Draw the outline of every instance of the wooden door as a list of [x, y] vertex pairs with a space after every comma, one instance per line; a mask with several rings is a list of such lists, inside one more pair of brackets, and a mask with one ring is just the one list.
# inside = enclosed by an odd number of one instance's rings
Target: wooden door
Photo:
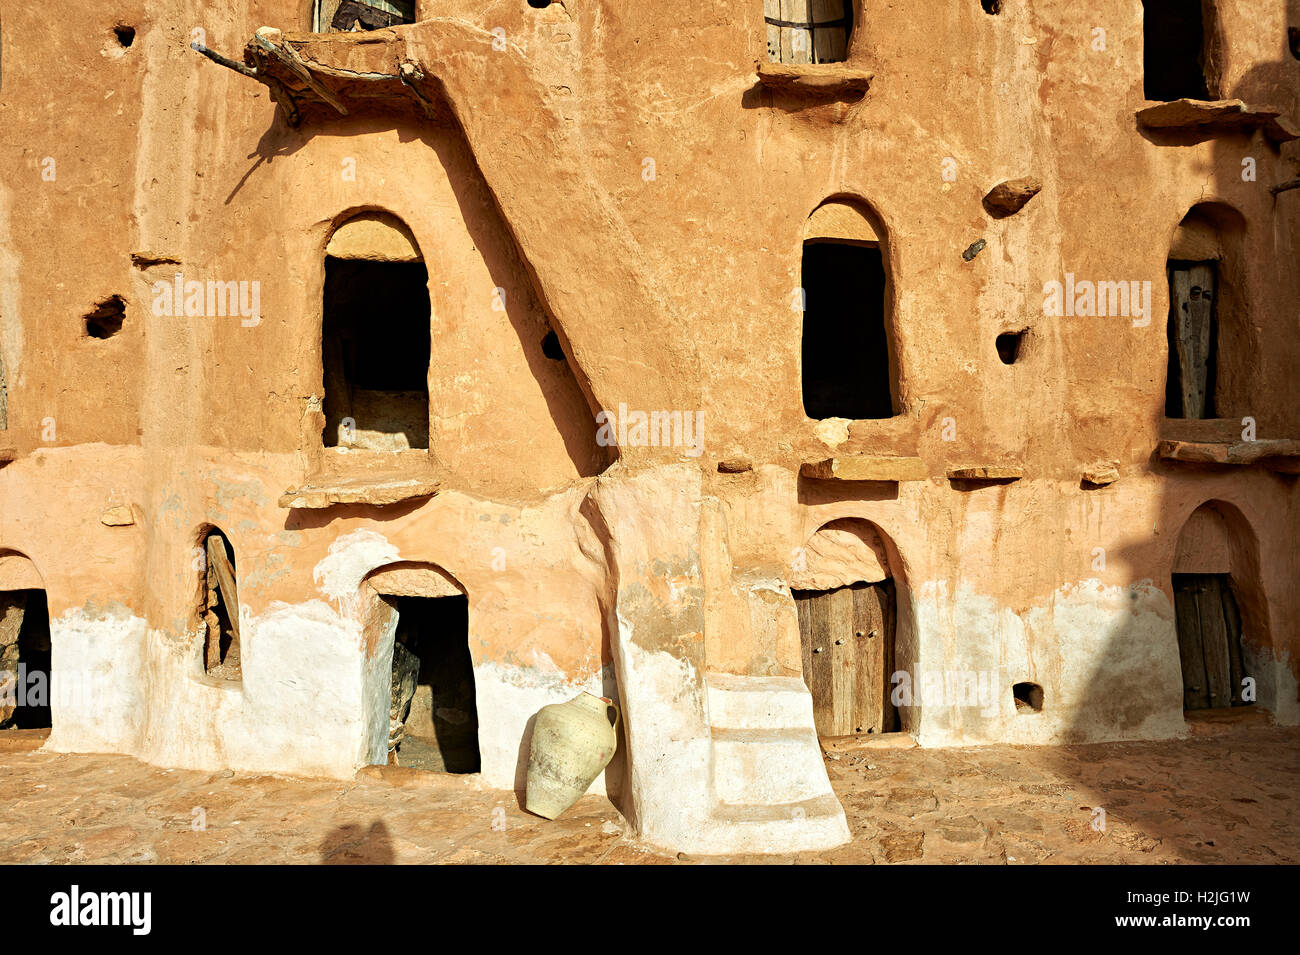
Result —
[[804, 678], [813, 697], [814, 719], [819, 736], [890, 733], [899, 730], [898, 714], [889, 699], [894, 661], [895, 600], [892, 580], [873, 584], [859, 583], [829, 591], [794, 591], [801, 633]]
[[1245, 704], [1241, 697], [1243, 672], [1240, 616], [1227, 575], [1175, 574], [1173, 578], [1175, 594], [1176, 623], [1184, 687], [1184, 709], [1191, 710], [1227, 707]]
[[1212, 359], [1215, 342], [1214, 325], [1214, 309], [1216, 269], [1214, 261], [1181, 264], [1170, 269], [1171, 304], [1174, 312], [1171, 329], [1171, 349], [1170, 374], [1177, 377], [1178, 385], [1177, 393], [1181, 401], [1181, 418], [1202, 419], [1213, 416], [1214, 366]]

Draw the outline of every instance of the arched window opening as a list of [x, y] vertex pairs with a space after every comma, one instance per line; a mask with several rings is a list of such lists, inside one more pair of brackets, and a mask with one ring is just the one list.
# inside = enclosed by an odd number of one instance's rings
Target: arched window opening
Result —
[[1173, 101], [1182, 98], [1202, 100], [1217, 98], [1217, 62], [1214, 0], [1143, 0], [1144, 21], [1144, 97], [1149, 100]]
[[763, 0], [769, 61], [796, 64], [841, 62], [847, 59], [849, 42], [853, 25], [853, 0]]
[[1194, 208], [1179, 225], [1172, 242], [1167, 267], [1170, 309], [1167, 326], [1168, 352], [1165, 416], [1170, 418], [1203, 419], [1231, 416], [1250, 405], [1249, 388], [1252, 363], [1244, 360], [1254, 353], [1249, 325], [1239, 319], [1244, 310], [1239, 242], [1245, 226], [1239, 214], [1224, 206], [1208, 204]]
[[214, 528], [203, 534], [201, 561], [203, 571], [200, 609], [204, 638], [204, 669], [210, 676], [235, 681], [241, 680], [240, 625], [234, 551], [224, 533]]
[[415, 22], [415, 0], [315, 0], [313, 8], [313, 31], [318, 33], [329, 32], [347, 32], [361, 30], [372, 30]]
[[887, 268], [882, 231], [862, 208], [850, 203], [831, 201], [814, 212], [806, 229], [802, 261], [803, 317], [801, 355], [802, 396], [805, 413], [811, 418], [882, 419], [895, 415], [895, 386], [888, 325], [889, 307]]
[[367, 213], [348, 220], [336, 230], [326, 250], [322, 348], [324, 378], [325, 446], [394, 451], [429, 448], [428, 378], [431, 342], [428, 273], [411, 233], [398, 219], [385, 214]]

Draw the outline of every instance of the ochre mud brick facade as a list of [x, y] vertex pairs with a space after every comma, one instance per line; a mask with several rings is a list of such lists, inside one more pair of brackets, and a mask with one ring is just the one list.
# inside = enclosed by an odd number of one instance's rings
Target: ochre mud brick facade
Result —
[[[388, 758], [394, 649], [403, 600], [464, 601], [463, 623], [445, 626], [469, 650], [474, 705], [418, 718], [474, 727], [485, 785], [520, 787], [531, 717], [584, 689], [622, 704], [621, 753], [599, 781], [649, 841], [690, 852], [792, 851], [841, 843], [848, 833], [823, 769], [816, 731], [874, 720], [925, 745], [1167, 738], [1183, 734], [1188, 703], [1256, 705], [1281, 724], [1298, 722], [1299, 189], [1270, 189], [1296, 177], [1300, 66], [1287, 37], [1300, 23], [1296, 0], [1207, 1], [1198, 50], [1200, 92], [1149, 89], [1153, 3], [1054, 0], [855, 2], [808, 32], [774, 3], [418, 0], [409, 25], [316, 34], [320, 12], [303, 0], [66, 2], [58, 12], [0, 1], [0, 595], [43, 596], [52, 684], [50, 750], [127, 753], [161, 765], [347, 776]], [[836, 710], [834, 678], [817, 688], [839, 612], [851, 640], [890, 642], [842, 664], [864, 683], [907, 674], [914, 700]], [[1225, 602], [1215, 631], [1202, 621], [1209, 600]]]

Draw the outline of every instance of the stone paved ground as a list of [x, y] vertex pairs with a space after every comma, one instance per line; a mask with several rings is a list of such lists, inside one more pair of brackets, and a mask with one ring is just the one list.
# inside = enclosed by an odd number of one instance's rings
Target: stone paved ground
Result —
[[[938, 863], [1300, 863], [1300, 728], [1225, 727], [1181, 741], [1061, 747], [990, 747], [948, 750], [874, 749], [831, 753], [827, 759], [832, 781], [849, 817], [854, 842], [831, 852], [729, 861], [866, 863], [919, 861]], [[460, 779], [373, 767], [349, 782], [159, 769], [122, 756], [46, 754], [12, 731], [0, 739], [0, 862], [337, 863], [373, 862], [526, 863], [671, 863], [685, 861], [637, 845], [608, 799], [589, 796], [553, 823], [523, 813], [512, 793], [475, 790]], [[1092, 828], [1098, 806], [1105, 810], [1105, 832]]]

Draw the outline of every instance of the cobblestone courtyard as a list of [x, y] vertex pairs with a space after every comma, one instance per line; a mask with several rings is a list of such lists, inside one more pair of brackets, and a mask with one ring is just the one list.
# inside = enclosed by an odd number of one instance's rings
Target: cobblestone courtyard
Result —
[[[814, 863], [1300, 863], [1300, 729], [1231, 725], [1204, 727], [1187, 740], [1063, 747], [989, 747], [951, 750], [863, 749], [828, 753], [830, 777], [850, 820], [853, 843], [826, 853], [727, 860]], [[613, 805], [604, 797], [587, 797], [555, 823], [528, 815], [510, 793], [476, 790], [463, 779], [374, 767], [349, 782], [159, 769], [122, 756], [45, 754], [32, 736], [13, 732], [0, 739], [0, 861], [8, 863], [665, 863], [705, 861], [666, 854], [638, 845]]]

